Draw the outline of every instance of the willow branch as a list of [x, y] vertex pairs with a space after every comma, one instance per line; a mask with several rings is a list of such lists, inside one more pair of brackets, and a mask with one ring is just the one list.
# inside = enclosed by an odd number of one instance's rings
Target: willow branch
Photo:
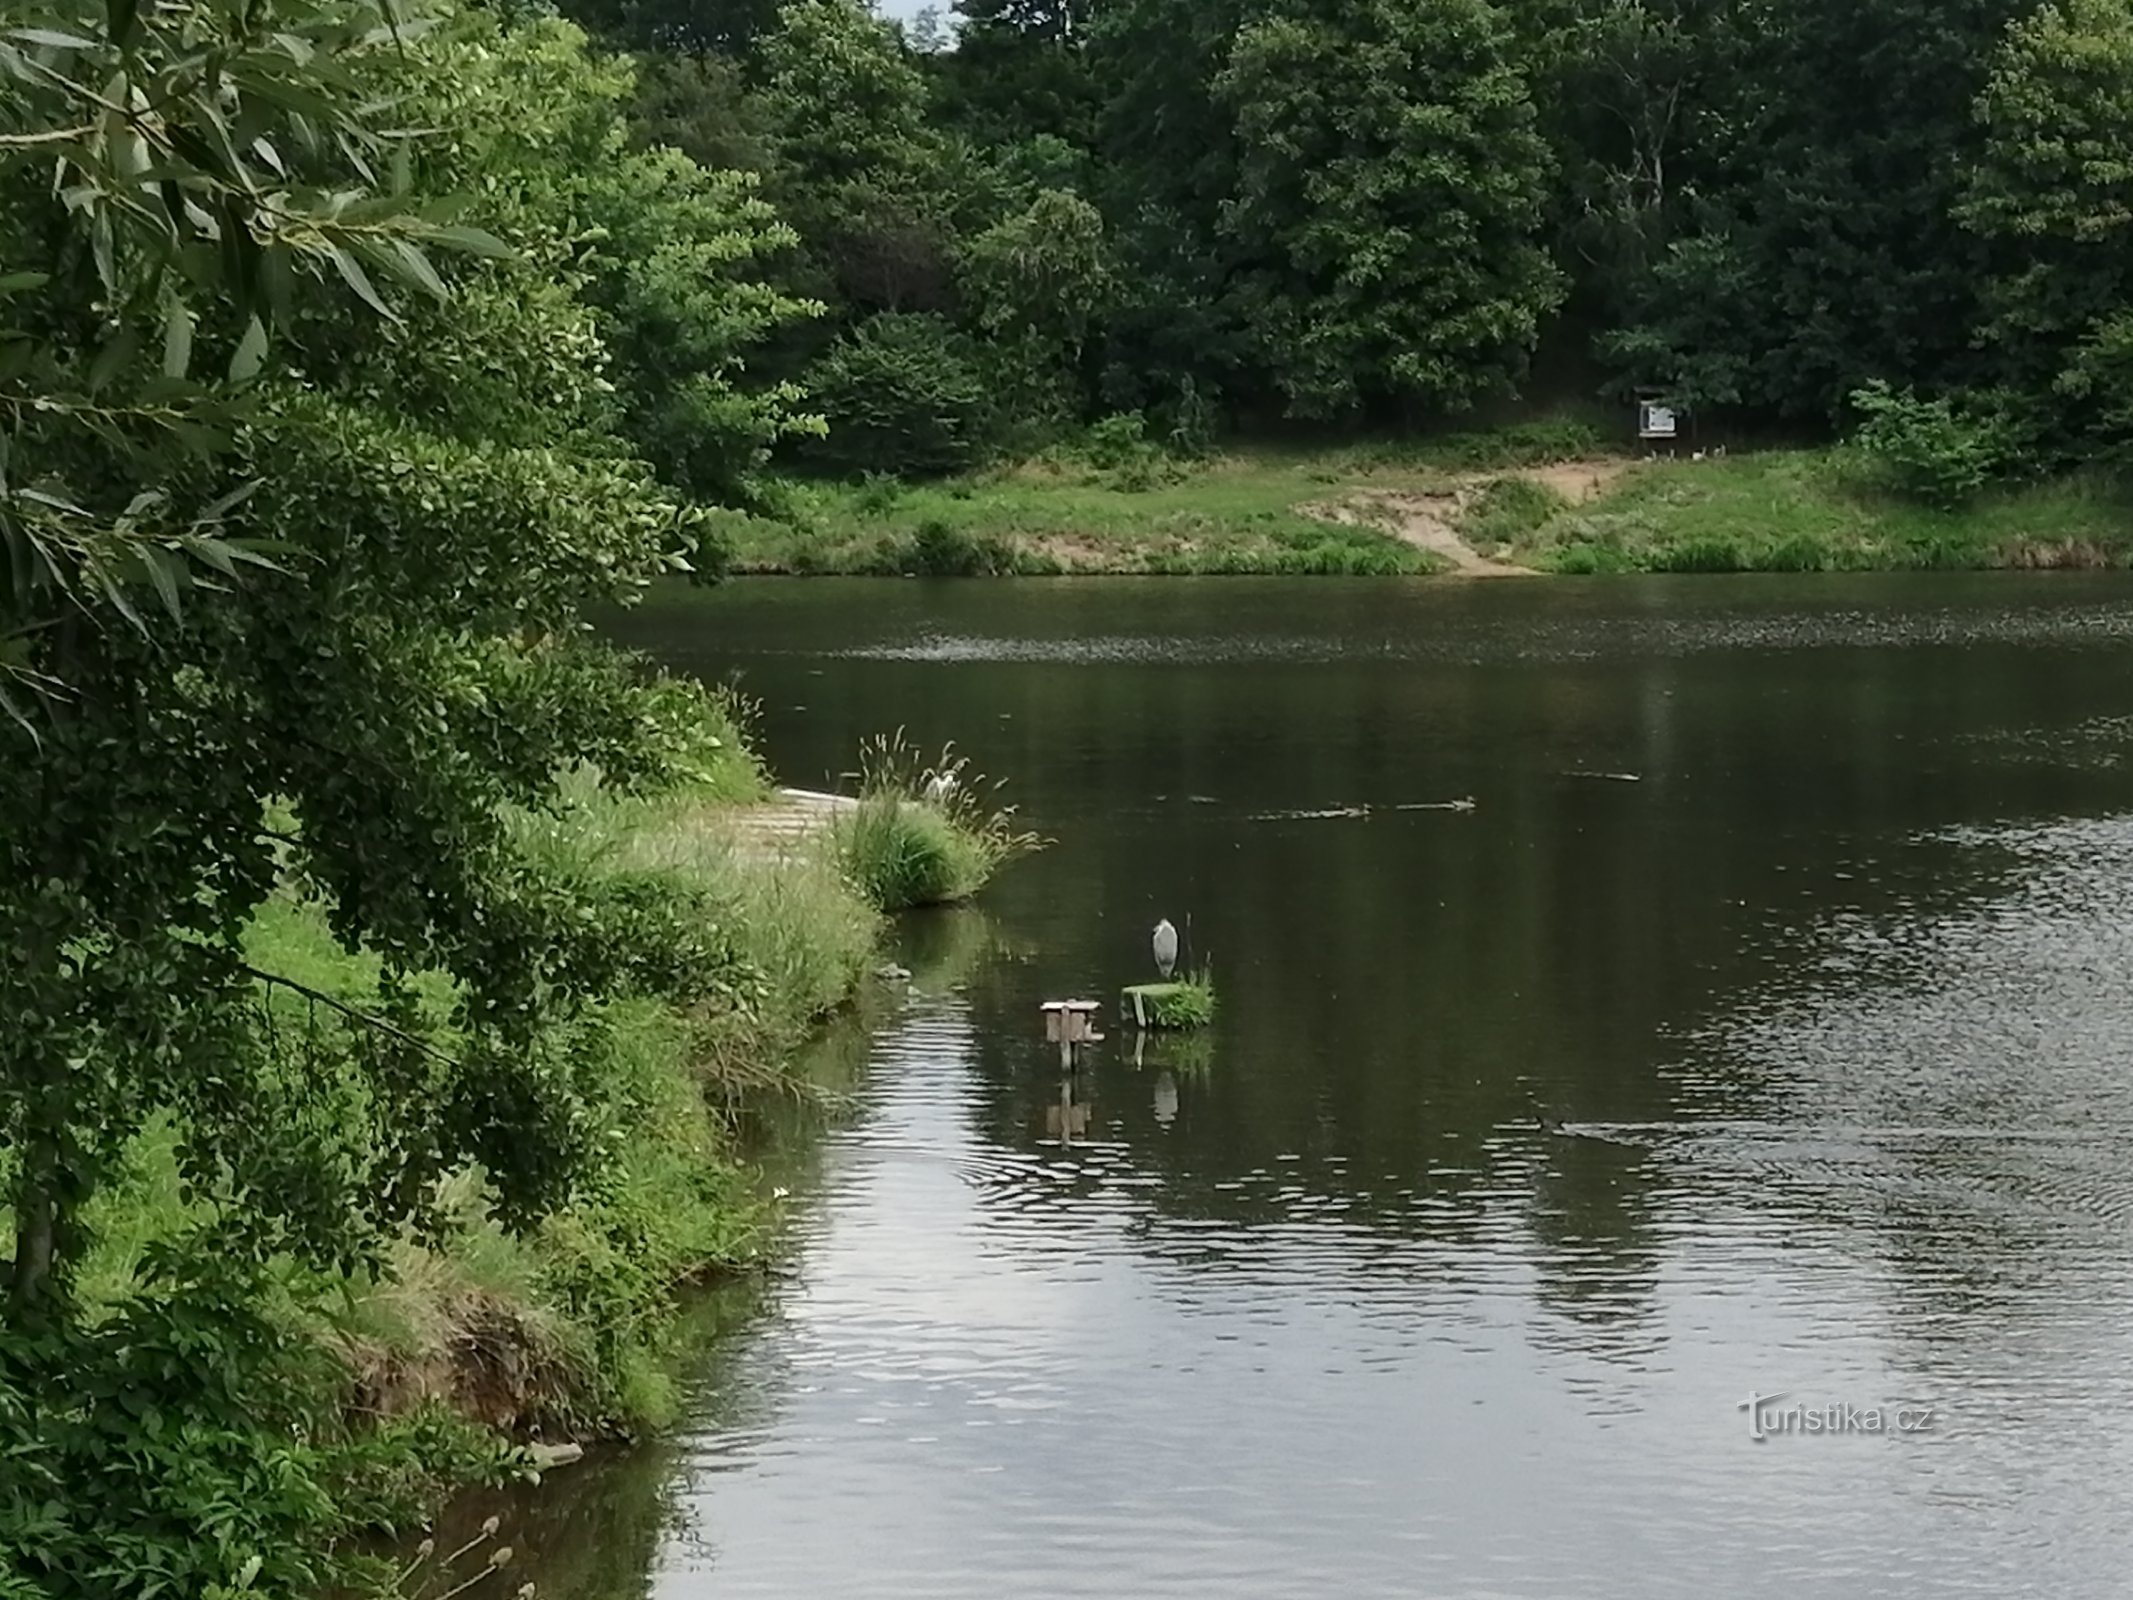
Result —
[[455, 1059], [423, 1039], [373, 1013], [351, 1005], [323, 991], [301, 982], [245, 963], [241, 970], [262, 983], [286, 989], [316, 1003], [322, 1004], [346, 1018], [406, 1044], [447, 1066], [458, 1066]]

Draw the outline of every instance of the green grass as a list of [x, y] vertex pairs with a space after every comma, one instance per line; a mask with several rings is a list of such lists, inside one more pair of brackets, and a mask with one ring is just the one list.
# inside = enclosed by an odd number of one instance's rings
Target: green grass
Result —
[[982, 886], [989, 872], [977, 848], [936, 807], [894, 796], [870, 797], [836, 823], [836, 843], [848, 874], [870, 902], [888, 912], [955, 903], [972, 897]]
[[1939, 511], [1888, 496], [1841, 447], [1642, 464], [1584, 506], [1515, 473], [1518, 469], [1606, 454], [1607, 441], [1588, 419], [1549, 417], [1490, 431], [1320, 446], [1252, 446], [1189, 462], [1145, 453], [1108, 466], [1069, 451], [936, 484], [788, 485], [783, 520], [748, 519], [735, 534], [740, 571], [941, 575], [1096, 573], [1191, 574], [1400, 574], [1433, 571], [1435, 558], [1376, 527], [1339, 525], [1312, 513], [1356, 494], [1463, 492], [1458, 531], [1479, 550], [1560, 573], [1862, 570], [2114, 566], [2133, 560], [2133, 495], [2100, 475], [1994, 489], [1959, 511]]
[[[559, 1025], [597, 1064], [585, 1112], [587, 1136], [614, 1152], [604, 1176], [524, 1235], [499, 1226], [477, 1170], [452, 1174], [440, 1192], [441, 1232], [392, 1241], [376, 1281], [322, 1282], [292, 1263], [278, 1267], [276, 1317], [295, 1339], [331, 1356], [352, 1415], [403, 1416], [435, 1401], [509, 1432], [542, 1425], [553, 1438], [639, 1428], [664, 1420], [674, 1409], [671, 1362], [676, 1287], [709, 1271], [759, 1258], [773, 1233], [756, 1174], [740, 1152], [733, 1112], [762, 1096], [805, 1095], [799, 1052], [817, 1023], [851, 997], [876, 962], [881, 922], [826, 850], [769, 857], [741, 845], [742, 804], [767, 790], [737, 722], [705, 729], [685, 784], [660, 796], [621, 796], [588, 772], [571, 775], [555, 812], [513, 816], [516, 842], [544, 867], [582, 875], [650, 870], [681, 880], [706, 900], [741, 979], [733, 998], [684, 1011], [652, 999], [611, 1000]], [[132, 1142], [124, 1174], [95, 1194], [86, 1217], [95, 1239], [77, 1287], [95, 1320], [127, 1306], [152, 1247], [213, 1235], [217, 1201], [188, 1191], [179, 1174], [180, 1127], [159, 1115]], [[246, 932], [253, 964], [352, 1005], [374, 1003], [377, 961], [339, 948], [321, 905], [289, 885], [270, 900]], [[453, 986], [436, 974], [418, 980], [418, 996], [448, 1050]], [[280, 987], [262, 995], [292, 1039], [306, 1027], [306, 999]]]
[[1651, 463], [1625, 475], [1606, 495], [1583, 507], [1561, 509], [1539, 526], [1513, 538], [1512, 554], [1544, 570], [1565, 573], [1662, 572], [1844, 571], [2124, 566], [2133, 558], [2133, 498], [2124, 487], [2096, 475], [1995, 489], [1960, 510], [1942, 511], [1897, 500], [1869, 486], [1842, 450], [1772, 451], [1710, 460]]
[[1146, 1027], [1161, 1030], [1192, 1030], [1207, 1027], [1213, 1020], [1217, 1005], [1217, 996], [1210, 968], [1203, 967], [1196, 972], [1173, 981], [1127, 987], [1122, 996], [1121, 1017], [1129, 1022], [1136, 1019], [1135, 999], [1146, 1017]]
[[1492, 553], [1532, 535], [1570, 509], [1570, 503], [1562, 494], [1547, 485], [1526, 478], [1506, 477], [1487, 483], [1466, 507], [1458, 522], [1458, 532], [1479, 551]]
[[952, 904], [972, 898], [1005, 864], [1040, 847], [1042, 840], [1015, 826], [1013, 809], [997, 803], [998, 784], [986, 780], [949, 748], [930, 761], [898, 731], [866, 742], [860, 756], [859, 805], [836, 821], [832, 838], [845, 873], [873, 905], [886, 912]]
[[1337, 524], [1304, 509], [1361, 490], [1425, 492], [1449, 489], [1455, 478], [1602, 454], [1606, 441], [1591, 420], [1553, 415], [1488, 431], [1373, 439], [1332, 446], [1252, 444], [1193, 460], [1165, 455], [1149, 446], [1120, 452], [1089, 445], [939, 483], [909, 485], [880, 477], [856, 484], [788, 484], [780, 518], [742, 518], [729, 523], [735, 567], [744, 572], [945, 576], [1104, 574], [1385, 575], [1433, 571], [1436, 558], [1378, 529]]
[[735, 534], [736, 569], [757, 572], [937, 575], [1194, 574], [1382, 575], [1429, 570], [1427, 555], [1375, 529], [1341, 526], [1300, 510], [1352, 486], [1417, 487], [1438, 482], [1442, 474], [1419, 462], [1375, 462], [1298, 452], [1259, 451], [1167, 465], [1155, 474], [1109, 471], [1069, 460], [1032, 463], [932, 485], [795, 485], [788, 494], [785, 521], [753, 521]]

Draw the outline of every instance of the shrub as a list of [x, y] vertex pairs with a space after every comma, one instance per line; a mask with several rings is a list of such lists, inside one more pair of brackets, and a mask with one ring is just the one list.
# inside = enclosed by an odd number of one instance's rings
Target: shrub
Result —
[[876, 472], [868, 472], [851, 499], [854, 510], [866, 515], [880, 516], [893, 512], [902, 497], [903, 487], [901, 481], [891, 476]]
[[1093, 466], [1106, 470], [1115, 470], [1133, 465], [1158, 452], [1157, 446], [1147, 438], [1145, 416], [1138, 410], [1117, 413], [1098, 419], [1087, 427], [1081, 451]]
[[1974, 496], [2004, 461], [2007, 447], [1997, 428], [1960, 413], [1949, 399], [1921, 400], [1910, 390], [1897, 391], [1878, 379], [1848, 396], [1851, 406], [1863, 419], [1851, 442], [1876, 479], [1891, 492], [1943, 509], [1954, 509]]
[[1485, 432], [1452, 434], [1426, 443], [1423, 453], [1431, 462], [1452, 470], [1499, 471], [1520, 467], [1539, 466], [1595, 455], [1607, 448], [1602, 433], [1589, 421], [1575, 417], [1544, 417]]
[[859, 777], [860, 805], [838, 823], [835, 842], [846, 873], [874, 905], [887, 912], [960, 901], [974, 895], [1006, 863], [1041, 846], [1038, 836], [1015, 828], [1012, 808], [997, 805], [998, 782], [987, 782], [949, 748], [930, 762], [899, 730], [862, 746]]
[[906, 576], [967, 577], [1009, 575], [1018, 569], [1017, 555], [1010, 543], [993, 534], [973, 534], [935, 518], [922, 522], [910, 538], [889, 549], [886, 563], [895, 574]]
[[885, 313], [867, 319], [842, 335], [811, 367], [803, 383], [829, 425], [826, 438], [809, 446], [810, 455], [839, 470], [909, 477], [945, 475], [974, 464], [988, 451], [990, 408], [977, 351], [970, 340], [937, 315], [914, 313]]
[[1685, 540], [1670, 550], [1659, 552], [1652, 564], [1654, 570], [1677, 573], [1731, 573], [1748, 570], [1750, 564], [1736, 540], [1722, 536], [1700, 536]]
[[866, 799], [837, 825], [837, 844], [846, 871], [868, 900], [889, 912], [966, 900], [981, 887], [985, 877], [978, 853], [939, 810], [924, 803], [891, 796]]

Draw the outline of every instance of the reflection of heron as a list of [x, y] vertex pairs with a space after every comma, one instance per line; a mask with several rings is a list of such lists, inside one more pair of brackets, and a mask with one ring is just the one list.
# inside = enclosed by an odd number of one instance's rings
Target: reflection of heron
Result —
[[1174, 970], [1179, 954], [1179, 937], [1177, 929], [1165, 918], [1159, 921], [1153, 932], [1152, 949], [1155, 962], [1162, 977], [1167, 980]]

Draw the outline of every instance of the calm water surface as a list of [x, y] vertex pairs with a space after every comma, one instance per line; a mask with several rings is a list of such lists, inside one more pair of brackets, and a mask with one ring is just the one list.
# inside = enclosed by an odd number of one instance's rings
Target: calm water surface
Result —
[[[1040, 1597], [2126, 1595], [2133, 1580], [2133, 586], [2113, 578], [1789, 581], [761, 583], [661, 598], [624, 631], [672, 664], [748, 687], [782, 778], [818, 785], [848, 767], [860, 735], [900, 725], [1010, 777], [1026, 821], [1058, 841], [964, 912], [907, 931], [915, 982], [870, 1033], [859, 1114], [818, 1148], [799, 1186], [792, 1272], [717, 1340], [680, 1442], [549, 1486], [525, 1541], [554, 1600]], [[1042, 1045], [1037, 1003], [1141, 979], [1152, 922], [1187, 917], [1225, 1002], [1209, 1045], [1137, 1051], [1120, 1028], [1069, 1086]], [[1751, 1435], [1749, 1394], [1791, 1406], [1931, 1414], [1919, 1432]]]

